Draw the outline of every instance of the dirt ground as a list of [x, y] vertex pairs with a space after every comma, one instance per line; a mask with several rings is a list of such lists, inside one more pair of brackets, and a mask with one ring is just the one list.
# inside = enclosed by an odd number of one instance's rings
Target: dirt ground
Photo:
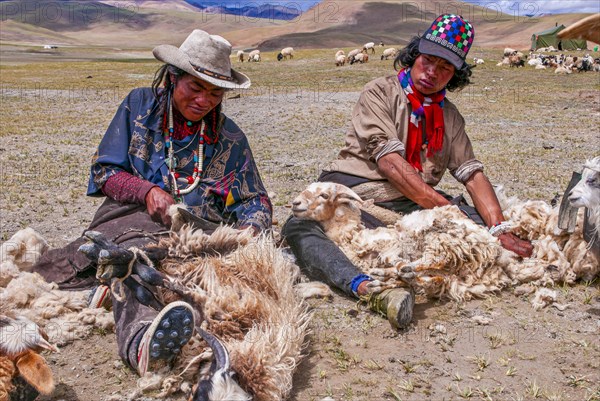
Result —
[[[516, 296], [510, 288], [494, 297], [460, 304], [418, 299], [412, 326], [401, 333], [392, 330], [386, 320], [338, 293], [330, 300], [310, 300], [315, 312], [305, 357], [295, 375], [291, 401], [317, 401], [329, 395], [336, 400], [600, 400], [600, 288], [597, 281], [557, 287], [560, 303], [569, 305], [564, 312], [552, 307], [534, 312], [527, 296]], [[30, 225], [46, 237], [52, 246], [63, 246], [82, 232], [101, 200], [85, 198], [89, 160], [118, 104], [128, 90], [109, 80], [103, 82], [104, 93], [60, 88], [45, 90], [45, 77], [11, 83], [7, 77], [21, 70], [2, 70], [0, 145], [0, 227], [3, 241], [19, 229]], [[503, 184], [508, 194], [525, 199], [549, 200], [564, 189], [573, 171], [580, 171], [585, 159], [600, 154], [600, 75], [591, 73], [557, 76], [551, 72], [495, 67], [492, 59], [477, 69], [473, 88], [449, 96], [463, 113], [476, 152], [493, 184]], [[327, 91], [318, 86], [301, 85], [270, 91], [267, 79], [260, 75], [256, 82], [262, 93], [230, 95], [224, 109], [247, 133], [264, 180], [275, 204], [276, 233], [289, 214], [287, 205], [294, 195], [315, 179], [326, 162], [334, 158], [343, 142], [343, 135], [359, 91], [344, 91], [343, 83]], [[62, 348], [59, 354], [46, 355], [58, 385], [54, 395], [40, 400], [92, 401], [137, 399], [153, 400], [152, 394], [142, 396], [136, 393], [136, 376], [119, 361], [114, 334], [97, 332]], [[124, 76], [119, 65], [89, 63], [87, 75], [98, 77], [105, 73]], [[380, 74], [378, 61], [358, 67], [364, 83]], [[299, 60], [285, 68], [302, 72], [320, 60]], [[454, 194], [463, 191], [450, 177], [440, 187]], [[144, 73], [128, 77], [140, 86], [148, 84], [152, 76]], [[67, 69], [62, 71], [66, 81], [83, 79]], [[266, 64], [243, 69], [269, 68]], [[40, 83], [38, 88], [20, 82]]]

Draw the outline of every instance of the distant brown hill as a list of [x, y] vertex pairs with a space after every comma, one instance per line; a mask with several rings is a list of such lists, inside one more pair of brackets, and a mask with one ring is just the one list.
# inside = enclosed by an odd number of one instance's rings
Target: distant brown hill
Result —
[[[560, 24], [569, 25], [587, 14], [571, 14], [549, 15], [533, 19], [503, 14], [492, 7], [484, 8], [469, 3], [426, 0], [418, 2], [406, 0], [375, 1], [371, 0], [324, 0], [292, 21], [255, 18], [225, 14], [210, 14], [199, 11], [182, 0], [152, 1], [135, 1], [135, 7], [123, 7], [124, 2], [107, 0], [79, 2], [66, 0], [61, 2], [41, 0], [37, 2], [39, 10], [59, 5], [73, 11], [65, 13], [58, 18], [34, 18], [14, 12], [14, 6], [19, 1], [1, 2], [0, 43], [36, 45], [50, 42], [65, 45], [147, 49], [162, 43], [178, 44], [194, 29], [198, 28], [223, 35], [238, 49], [259, 48], [263, 50], [277, 50], [283, 47], [308, 48], [358, 47], [367, 42], [404, 44], [413, 36], [422, 33], [435, 16], [447, 12], [462, 14], [474, 24], [476, 35], [474, 47], [529, 49], [531, 34]], [[13, 9], [6, 9], [8, 3]]]

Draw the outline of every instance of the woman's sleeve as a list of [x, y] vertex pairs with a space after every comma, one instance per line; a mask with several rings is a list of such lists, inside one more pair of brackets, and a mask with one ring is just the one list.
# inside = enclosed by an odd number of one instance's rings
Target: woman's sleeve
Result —
[[131, 92], [119, 107], [98, 147], [96, 152], [93, 156], [87, 194], [89, 196], [102, 196], [101, 189], [109, 178], [121, 171], [132, 172], [130, 164], [128, 151], [131, 137], [131, 124], [132, 108], [131, 100], [132, 94]]
[[241, 143], [241, 147], [233, 176], [233, 181], [226, 198], [225, 213], [233, 217], [236, 222], [236, 226], [251, 226], [256, 227], [260, 232], [271, 228], [272, 222], [272, 205], [262, 181], [255, 162], [250, 148], [245, 136]]
[[132, 203], [145, 205], [145, 198], [149, 191], [156, 185], [146, 180], [144, 180], [124, 171], [119, 172], [110, 176], [101, 189], [106, 196], [121, 203]]

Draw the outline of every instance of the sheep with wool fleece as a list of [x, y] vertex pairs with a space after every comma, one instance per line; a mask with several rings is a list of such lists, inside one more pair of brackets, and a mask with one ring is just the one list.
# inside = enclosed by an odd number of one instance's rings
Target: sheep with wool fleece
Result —
[[383, 51], [381, 58], [381, 60], [388, 60], [389, 57], [396, 57], [398, 51], [397, 49], [392, 47], [393, 48], [388, 48]]
[[359, 49], [352, 49], [347, 55], [347, 62], [351, 62], [357, 54], [361, 53], [361, 50]]
[[430, 297], [446, 296], [455, 300], [483, 297], [510, 284], [513, 280], [508, 274], [519, 270], [517, 255], [504, 249], [496, 238], [484, 228], [477, 225], [469, 219], [455, 206], [448, 206], [416, 212], [401, 218], [394, 227], [383, 227], [367, 230], [360, 221], [360, 207], [366, 204], [353, 191], [343, 185], [331, 183], [313, 183], [294, 199], [292, 206], [293, 213], [298, 218], [312, 219], [321, 223], [327, 236], [335, 242], [355, 265], [366, 273], [383, 282], [382, 289], [410, 284], [418, 291]]
[[291, 59], [293, 59], [294, 55], [293, 56], [294, 50], [292, 47], [285, 47], [287, 48], [283, 48], [277, 56], [277, 60], [280, 61], [283, 59], [287, 59], [288, 57]]
[[575, 231], [571, 233], [558, 228], [559, 208], [553, 207], [544, 201], [534, 200], [522, 201], [516, 197], [507, 197], [503, 188], [499, 187], [496, 191], [504, 216], [513, 223], [513, 233], [521, 237], [531, 240], [534, 248], [532, 258], [540, 259], [545, 261], [554, 268], [546, 270], [544, 274], [538, 273], [543, 282], [548, 284], [564, 282], [571, 284], [580, 279], [590, 281], [600, 273], [600, 266], [586, 242], [583, 235], [584, 217], [584, 209], [578, 211]]
[[[283, 400], [291, 390], [293, 373], [301, 358], [311, 314], [294, 287], [300, 270], [275, 245], [272, 238], [264, 234], [254, 237], [250, 229], [241, 231], [227, 226], [220, 226], [210, 235], [185, 225], [181, 229], [156, 245], [159, 254], [168, 256], [155, 266], [164, 277], [162, 286], [157, 287], [157, 297], [163, 305], [183, 299], [197, 311], [196, 333], [182, 349], [170, 372], [159, 371], [151, 382], [163, 384], [161, 396], [165, 397], [196, 382], [197, 386], [192, 395], [193, 400], [217, 401], [221, 399], [267, 401]], [[103, 243], [95, 233], [89, 237], [97, 245]], [[212, 386], [212, 390], [206, 393], [206, 385]]]
[[373, 42], [369, 42], [365, 44], [364, 45], [362, 51], [366, 53], [370, 50], [371, 50], [371, 54], [374, 54], [375, 52], [375, 43]]

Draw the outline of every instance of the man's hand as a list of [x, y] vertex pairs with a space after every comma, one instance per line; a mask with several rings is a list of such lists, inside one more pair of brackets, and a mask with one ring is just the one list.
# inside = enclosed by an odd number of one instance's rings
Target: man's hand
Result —
[[173, 197], [168, 193], [158, 187], [153, 187], [146, 195], [145, 200], [147, 209], [149, 214], [153, 220], [161, 222], [167, 227], [171, 227], [171, 218], [168, 212], [169, 207], [175, 203]]
[[498, 238], [504, 248], [508, 250], [513, 252], [522, 257], [530, 257], [533, 251], [533, 247], [530, 241], [524, 240], [521, 239], [512, 233], [504, 233], [500, 235], [499, 234]]

